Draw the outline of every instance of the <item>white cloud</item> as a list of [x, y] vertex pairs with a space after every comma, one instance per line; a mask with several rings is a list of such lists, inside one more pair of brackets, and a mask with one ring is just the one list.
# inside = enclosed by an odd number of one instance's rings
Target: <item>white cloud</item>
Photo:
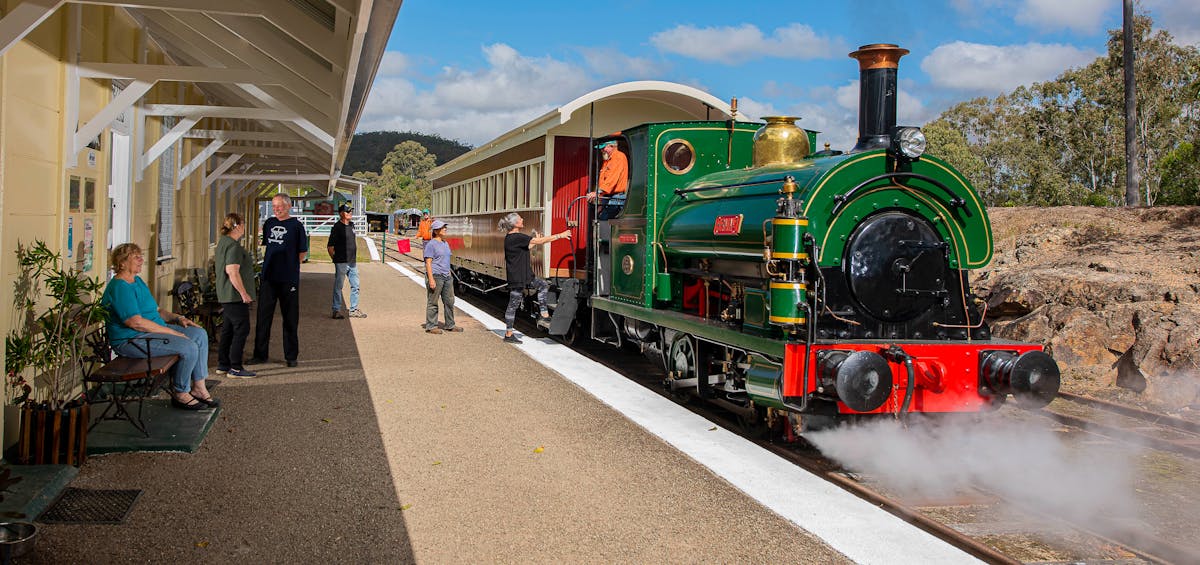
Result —
[[409, 69], [410, 65], [409, 59], [405, 54], [395, 51], [385, 51], [376, 76], [395, 76], [404, 74]]
[[500, 43], [482, 47], [486, 67], [471, 70], [445, 66], [426, 86], [413, 75], [417, 72], [402, 53], [385, 54], [358, 127], [359, 131], [395, 130], [433, 133], [474, 145], [479, 145], [596, 87], [598, 82], [578, 66], [548, 57], [538, 58], [524, 56], [509, 46]]
[[738, 97], [738, 112], [741, 118], [748, 120], [760, 120], [766, 116], [787, 115], [769, 102], [762, 102], [749, 97]]
[[611, 48], [584, 48], [579, 50], [588, 68], [605, 81], [616, 80], [624, 81], [656, 78], [662, 76], [665, 71], [663, 65], [649, 59], [629, 56]]
[[1026, 0], [1014, 16], [1016, 22], [1043, 30], [1069, 29], [1080, 33], [1091, 34], [1102, 30], [1106, 8], [1119, 5], [1115, 2], [1103, 4], [1094, 0]]
[[821, 37], [808, 25], [796, 23], [776, 29], [769, 38], [755, 25], [747, 23], [737, 26], [713, 27], [698, 28], [691, 25], [683, 25], [651, 35], [650, 42], [661, 51], [705, 61], [734, 64], [762, 57], [774, 57], [796, 59], [816, 59], [838, 56], [847, 50], [840, 38]]
[[1067, 69], [1088, 64], [1101, 53], [1068, 45], [1031, 43], [1022, 45], [1002, 46], [985, 45], [958, 41], [937, 47], [921, 63], [921, 68], [928, 75], [935, 86], [982, 94], [995, 94], [1007, 91], [1019, 86], [1052, 79]]
[[470, 110], [514, 110], [554, 102], [564, 102], [564, 94], [586, 92], [594, 83], [579, 67], [547, 57], [539, 58], [524, 57], [509, 45], [495, 44], [482, 48], [489, 67], [483, 70], [473, 71], [446, 68], [432, 93], [441, 105]]
[[1154, 25], [1169, 31], [1179, 44], [1186, 45], [1200, 46], [1200, 4], [1192, 0], [1142, 0], [1142, 4], [1154, 17]]

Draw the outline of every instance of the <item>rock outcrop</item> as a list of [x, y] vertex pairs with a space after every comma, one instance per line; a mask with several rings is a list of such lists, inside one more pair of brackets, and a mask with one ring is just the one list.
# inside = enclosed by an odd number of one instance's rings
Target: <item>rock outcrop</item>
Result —
[[[1043, 343], [1064, 369], [1064, 389], [1085, 391], [1119, 385], [1132, 390], [1143, 389], [1148, 399], [1170, 410], [1200, 408], [1200, 208], [1184, 207], [1129, 209], [1064, 207], [1060, 208], [996, 208], [989, 211], [997, 244], [992, 263], [974, 276], [974, 291], [987, 302], [989, 321], [996, 337]], [[1138, 373], [1145, 376], [1139, 387]]]

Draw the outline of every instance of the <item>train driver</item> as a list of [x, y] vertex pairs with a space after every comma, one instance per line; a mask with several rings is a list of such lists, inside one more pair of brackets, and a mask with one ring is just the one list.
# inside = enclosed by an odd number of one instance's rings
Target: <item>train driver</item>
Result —
[[594, 201], [598, 196], [602, 198], [600, 204], [604, 205], [598, 212], [598, 220], [606, 220], [618, 215], [625, 203], [628, 183], [628, 163], [626, 155], [618, 149], [616, 140], [611, 140], [603, 143], [599, 146], [603, 162], [600, 171], [597, 185], [598, 191], [588, 192], [588, 201]]

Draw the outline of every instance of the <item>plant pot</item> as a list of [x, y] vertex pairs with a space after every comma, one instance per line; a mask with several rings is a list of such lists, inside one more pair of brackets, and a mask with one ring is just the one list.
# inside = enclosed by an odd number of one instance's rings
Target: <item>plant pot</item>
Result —
[[86, 439], [89, 422], [89, 408], [87, 404], [57, 410], [44, 407], [26, 407], [21, 410], [21, 420], [20, 437], [18, 448], [18, 461], [22, 464], [65, 464], [79, 466], [86, 462]]
[[21, 407], [16, 405], [5, 405], [3, 408], [3, 417], [4, 421], [3, 430], [3, 438], [2, 451], [5, 452], [11, 447], [17, 443], [20, 437]]

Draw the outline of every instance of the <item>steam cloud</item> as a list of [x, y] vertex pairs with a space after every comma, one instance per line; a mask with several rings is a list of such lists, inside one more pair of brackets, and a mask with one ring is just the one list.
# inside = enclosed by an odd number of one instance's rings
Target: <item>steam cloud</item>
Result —
[[1125, 445], [1087, 443], [1069, 440], [1040, 420], [1020, 422], [992, 413], [979, 420], [961, 418], [941, 420], [911, 417], [907, 427], [894, 420], [883, 420], [857, 426], [810, 433], [805, 436], [826, 455], [854, 471], [865, 473], [901, 497], [945, 497], [975, 485], [1026, 507], [1082, 524], [1100, 527], [1136, 521], [1137, 505], [1134, 495], [1134, 475], [1142, 449]]

